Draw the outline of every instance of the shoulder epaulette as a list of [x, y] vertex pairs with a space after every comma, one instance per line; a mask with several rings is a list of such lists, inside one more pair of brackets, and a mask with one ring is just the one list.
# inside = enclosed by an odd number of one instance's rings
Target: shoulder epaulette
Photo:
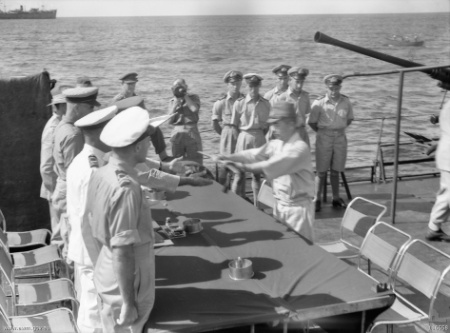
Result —
[[88, 157], [89, 163], [91, 168], [98, 168], [99, 166], [98, 160], [96, 156], [94, 155], [89, 155]]
[[326, 95], [320, 95], [316, 97], [316, 100], [320, 100], [326, 97]]
[[115, 172], [120, 186], [122, 187], [131, 184], [131, 180], [128, 175], [127, 173], [126, 173], [122, 170], [116, 170]]
[[227, 96], [227, 94], [221, 94], [218, 99], [218, 101], [225, 99]]
[[343, 94], [341, 94], [342, 97], [349, 98], [349, 97]]
[[245, 97], [246, 96], [242, 96], [240, 97], [235, 101], [240, 101], [244, 99]]

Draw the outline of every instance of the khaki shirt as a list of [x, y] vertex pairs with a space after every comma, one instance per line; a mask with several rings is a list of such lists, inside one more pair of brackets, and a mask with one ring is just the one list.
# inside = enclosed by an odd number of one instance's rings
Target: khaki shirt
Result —
[[303, 90], [298, 94], [294, 92], [288, 87], [288, 90], [274, 99], [274, 103], [276, 102], [283, 101], [291, 103], [296, 106], [297, 122], [297, 127], [301, 127], [305, 126], [307, 117], [311, 111], [311, 107], [310, 102], [309, 93]]
[[40, 196], [45, 199], [50, 200], [52, 194], [55, 188], [56, 184], [57, 175], [54, 169], [54, 160], [53, 156], [54, 138], [55, 130], [60, 121], [60, 117], [55, 114], [53, 114], [51, 118], [47, 121], [42, 133], [41, 143], [40, 166], [40, 172], [43, 182], [41, 187]]
[[439, 120], [440, 128], [441, 132], [436, 153], [436, 163], [438, 168], [446, 171], [450, 172], [450, 101], [448, 101], [441, 110]]
[[[135, 93], [131, 94], [133, 95], [127, 96], [122, 93], [117, 94], [119, 95], [114, 96], [110, 104], [113, 104], [121, 100], [132, 97], [137, 96], [139, 96]], [[139, 106], [145, 109], [146, 109], [145, 103], [143, 100], [142, 102]]]
[[275, 87], [264, 94], [264, 98], [268, 100], [272, 106], [276, 99], [278, 97], [286, 91], [286, 89], [284, 90], [280, 90], [277, 85]]
[[[199, 109], [196, 113], [190, 110], [185, 102], [177, 112], [173, 119], [172, 125], [182, 125], [197, 124], [199, 120], [199, 116], [200, 106], [201, 105], [199, 96], [194, 94], [189, 94], [189, 96], [193, 102]], [[172, 98], [169, 102], [168, 110], [170, 115], [172, 113], [173, 105], [176, 101], [176, 98]]]
[[235, 125], [241, 130], [247, 131], [250, 130], [255, 130], [264, 129], [268, 127], [267, 121], [269, 117], [271, 106], [268, 100], [260, 96], [257, 100], [252, 99], [248, 94], [245, 98], [241, 98], [236, 101], [233, 107], [232, 122]]
[[60, 180], [66, 181], [66, 173], [67, 169], [76, 155], [83, 150], [84, 143], [84, 139], [80, 129], [71, 123], [62, 120], [57, 126], [55, 130], [55, 141], [53, 151], [53, 156], [55, 163], [54, 170]]
[[348, 97], [341, 94], [339, 100], [335, 105], [328, 97], [328, 95], [314, 101], [311, 107], [311, 111], [308, 124], [317, 123], [318, 128], [335, 130], [339, 130], [344, 129], [348, 126], [346, 121], [354, 119], [352, 106], [350, 101]]
[[152, 189], [158, 190], [162, 190], [170, 192], [175, 192], [179, 184], [180, 180], [180, 176], [174, 175], [158, 170], [160, 166], [160, 162], [150, 159], [146, 159], [146, 163], [141, 163], [136, 166], [136, 170], [138, 171], [137, 179], [142, 186], [148, 187]]
[[137, 178], [137, 171], [126, 164], [110, 156], [108, 164], [100, 168], [92, 175], [88, 190], [86, 208], [82, 224], [82, 233], [90, 258], [95, 266], [102, 248], [106, 247], [111, 253], [112, 247], [119, 246], [132, 245], [136, 248], [149, 243], [153, 245], [154, 239], [150, 209]]
[[273, 192], [276, 200], [287, 205], [295, 205], [300, 202], [314, 197], [314, 174], [312, 168], [311, 154], [308, 145], [302, 140], [296, 131], [286, 143], [277, 139], [271, 140], [261, 147], [253, 149], [246, 150], [232, 155], [232, 160], [244, 163], [252, 163], [259, 162], [267, 179], [272, 182]]
[[241, 93], [238, 98], [234, 99], [228, 92], [226, 95], [215, 102], [212, 109], [212, 120], [218, 120], [219, 122], [223, 122], [223, 125], [230, 124], [231, 124], [231, 121], [233, 106], [236, 100], [245, 96]]

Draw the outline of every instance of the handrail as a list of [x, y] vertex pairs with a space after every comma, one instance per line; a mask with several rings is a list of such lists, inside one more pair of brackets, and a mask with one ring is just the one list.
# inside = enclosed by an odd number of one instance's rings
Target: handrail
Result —
[[393, 70], [387, 71], [382, 71], [363, 73], [355, 73], [343, 76], [346, 78], [350, 77], [369, 76], [373, 76], [399, 73], [398, 97], [397, 102], [396, 125], [395, 136], [394, 171], [393, 188], [391, 197], [392, 217], [392, 223], [395, 224], [396, 212], [397, 197], [398, 173], [400, 145], [400, 128], [402, 116], [401, 116], [403, 97], [403, 89], [404, 79], [405, 73], [419, 71], [450, 67], [450, 65], [441, 65], [437, 66], [421, 66], [405, 68], [401, 68]]

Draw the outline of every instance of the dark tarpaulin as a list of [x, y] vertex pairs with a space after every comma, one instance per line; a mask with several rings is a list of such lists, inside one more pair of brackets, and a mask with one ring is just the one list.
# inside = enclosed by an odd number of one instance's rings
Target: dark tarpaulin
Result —
[[41, 177], [39, 172], [41, 140], [42, 131], [51, 114], [51, 110], [47, 105], [51, 102], [50, 83], [50, 77], [47, 71], [33, 76], [7, 79], [0, 79], [0, 122], [1, 126], [0, 135], [0, 208], [4, 213], [9, 231], [22, 231], [45, 227], [50, 228], [48, 205], [47, 201], [40, 198]]

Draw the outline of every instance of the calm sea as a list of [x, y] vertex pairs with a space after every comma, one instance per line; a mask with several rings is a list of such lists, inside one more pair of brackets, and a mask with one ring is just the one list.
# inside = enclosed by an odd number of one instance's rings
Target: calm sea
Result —
[[[245, 16], [91, 18], [59, 18], [55, 20], [0, 20], [1, 77], [35, 74], [45, 69], [62, 84], [73, 84], [78, 76], [88, 75], [100, 89], [99, 101], [105, 104], [120, 90], [119, 76], [134, 70], [139, 73], [138, 93], [146, 98], [146, 104], [155, 115], [165, 114], [171, 96], [170, 87], [175, 78], [182, 77], [186, 79], [192, 92], [199, 95], [202, 101], [200, 123], [205, 152], [218, 153], [219, 136], [210, 130], [210, 115], [213, 102], [226, 90], [221, 77], [230, 69], [259, 73], [265, 78], [261, 89], [263, 93], [275, 86], [275, 79], [271, 72], [273, 67], [282, 63], [309, 68], [310, 74], [304, 87], [310, 94], [319, 95], [325, 93], [321, 77], [330, 73], [370, 72], [399, 68], [393, 65], [333, 46], [313, 42], [315, 31], [320, 31], [334, 38], [374, 50], [428, 65], [450, 65], [450, 30], [449, 13], [434, 14]], [[370, 165], [375, 155], [382, 117], [394, 117], [397, 103], [398, 74], [380, 77], [355, 77], [345, 80], [342, 92], [351, 98], [357, 120], [348, 129], [349, 145], [348, 166]], [[410, 117], [403, 122], [402, 130], [421, 134], [430, 137], [437, 137], [439, 133], [437, 126], [429, 124], [429, 115], [438, 113], [444, 93], [436, 86], [437, 82], [421, 72], [406, 75], [402, 114]], [[391, 47], [386, 42], [386, 37], [392, 34], [416, 34], [425, 41], [424, 47]], [[385, 121], [383, 142], [393, 142], [394, 122], [389, 119]], [[416, 154], [423, 156], [425, 146], [418, 144], [411, 146]], [[169, 136], [171, 128], [163, 127], [165, 135]], [[409, 137], [402, 134], [402, 141], [409, 142]]]

